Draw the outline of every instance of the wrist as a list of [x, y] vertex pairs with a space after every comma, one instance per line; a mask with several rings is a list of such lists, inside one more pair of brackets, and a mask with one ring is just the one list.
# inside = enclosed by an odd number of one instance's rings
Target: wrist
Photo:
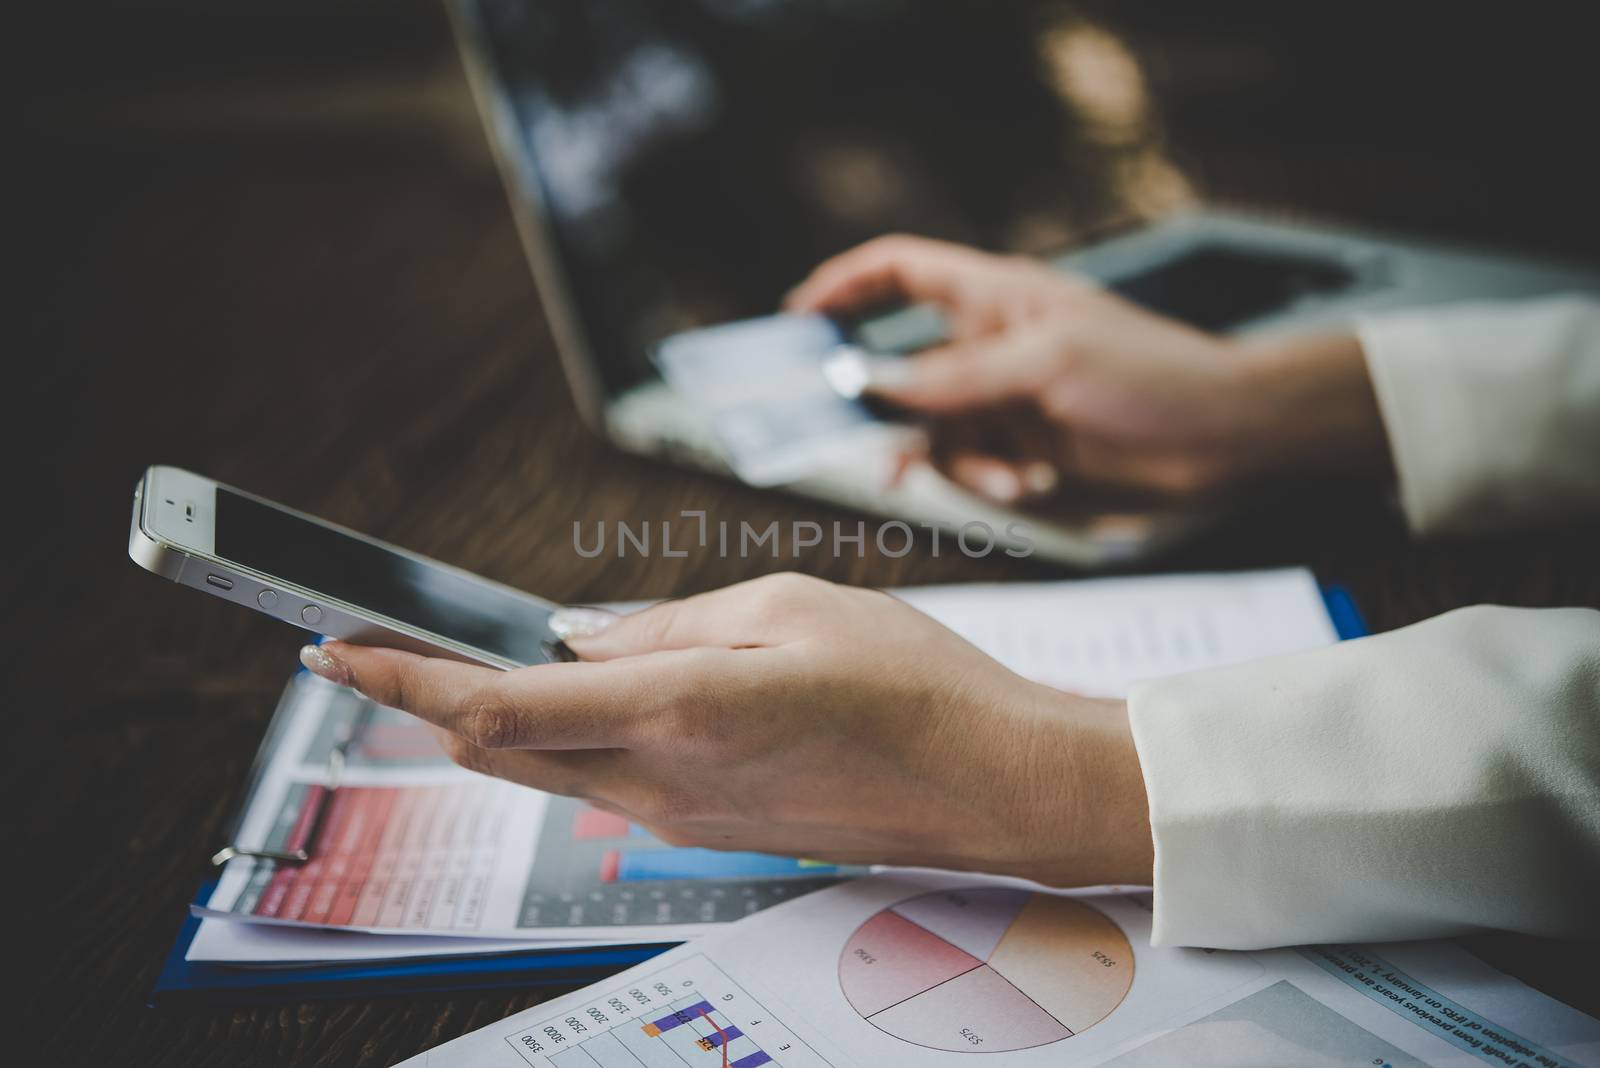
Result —
[[1037, 686], [1024, 751], [1018, 754], [1021, 810], [1012, 840], [1015, 844], [1004, 872], [1059, 886], [1115, 884], [1148, 885], [1153, 877], [1153, 847], [1143, 775], [1129, 725], [1125, 701], [1087, 698]]
[[1287, 469], [1372, 473], [1392, 471], [1387, 436], [1360, 341], [1348, 331], [1267, 336], [1238, 341], [1239, 396], [1243, 402], [1236, 418], [1242, 429], [1240, 459], [1247, 475]]

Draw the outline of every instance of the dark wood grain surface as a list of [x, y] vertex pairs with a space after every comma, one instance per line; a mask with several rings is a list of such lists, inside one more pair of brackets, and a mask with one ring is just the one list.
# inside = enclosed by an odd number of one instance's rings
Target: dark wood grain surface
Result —
[[[425, 1], [208, 5], [167, 1], [131, 13], [103, 4], [47, 13], [23, 35], [10, 173], [14, 269], [6, 399], [10, 465], [22, 493], [6, 508], [14, 555], [0, 582], [7, 603], [11, 924], [23, 934], [9, 970], [24, 1043], [49, 1051], [11, 1063], [384, 1066], [542, 999], [535, 993], [374, 1000], [247, 1009], [147, 1010], [145, 997], [228, 815], [302, 635], [139, 571], [124, 555], [130, 491], [148, 462], [178, 463], [556, 600], [684, 595], [770, 570], [767, 560], [582, 558], [572, 548], [572, 521], [669, 518], [690, 507], [731, 519], [828, 521], [848, 514], [618, 453], [584, 429], [569, 397], [439, 12]], [[1392, 23], [1381, 41], [1331, 15], [1320, 29], [1249, 4], [1227, 4], [1199, 20], [1182, 5], [1137, 5], [1110, 18], [1144, 63], [1166, 120], [1169, 154], [1204, 193], [1229, 202], [1590, 259], [1599, 251], [1592, 205], [1595, 165], [1570, 145], [1585, 92], [1564, 64], [1561, 27], [1527, 28], [1545, 52], [1486, 86], [1472, 64], [1497, 42], [1488, 26], [1451, 26], [1464, 55], [1414, 63], [1431, 46], [1428, 26]], [[1375, 627], [1387, 630], [1469, 602], [1600, 605], [1599, 530], [1553, 529], [1488, 540], [1420, 545], [1407, 540], [1379, 492], [1319, 486], [1277, 490], [1252, 513], [1155, 566], [1171, 568], [1307, 563], [1353, 591]], [[803, 556], [792, 566], [839, 581], [882, 585], [1065, 576], [1057, 567], [918, 553], [903, 559]], [[1475, 950], [1592, 1012], [1598, 1000], [1585, 947], [1484, 937]], [[1338, 55], [1371, 51], [1360, 79]]]

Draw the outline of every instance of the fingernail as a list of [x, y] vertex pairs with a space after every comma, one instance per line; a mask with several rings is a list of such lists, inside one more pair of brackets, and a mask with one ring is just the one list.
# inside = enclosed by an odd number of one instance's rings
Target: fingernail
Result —
[[821, 367], [822, 375], [834, 391], [847, 399], [855, 400], [868, 385], [867, 356], [855, 345], [841, 345], [823, 361]]
[[348, 686], [352, 684], [353, 675], [348, 665], [321, 645], [308, 645], [302, 647], [299, 654], [300, 661], [311, 672], [337, 685]]
[[1010, 467], [994, 466], [987, 466], [973, 472], [974, 481], [979, 492], [993, 500], [1004, 503], [1014, 502], [1022, 496], [1023, 486], [1022, 480]]
[[862, 361], [865, 378], [864, 389], [870, 391], [874, 390], [889, 391], [900, 389], [913, 384], [915, 377], [914, 370], [906, 358], [898, 357], [871, 357]]
[[582, 607], [567, 607], [556, 610], [549, 618], [548, 627], [556, 636], [564, 641], [595, 636], [606, 630], [619, 618], [617, 614], [605, 609]]
[[1046, 461], [1035, 461], [1027, 464], [1023, 470], [1022, 480], [1028, 492], [1036, 496], [1046, 495], [1054, 491], [1059, 482], [1059, 475], [1054, 465]]

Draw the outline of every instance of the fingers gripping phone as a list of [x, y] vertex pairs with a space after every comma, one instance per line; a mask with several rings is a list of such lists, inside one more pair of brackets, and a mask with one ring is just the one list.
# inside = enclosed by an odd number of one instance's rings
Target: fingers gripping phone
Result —
[[388, 647], [504, 668], [573, 659], [547, 624], [555, 604], [177, 468], [152, 465], [135, 491], [129, 546], [130, 557], [149, 571], [303, 628], [355, 643]]

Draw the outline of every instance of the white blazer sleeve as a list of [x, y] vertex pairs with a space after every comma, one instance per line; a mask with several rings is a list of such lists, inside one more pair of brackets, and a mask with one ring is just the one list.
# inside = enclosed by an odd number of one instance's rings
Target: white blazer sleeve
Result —
[[1600, 514], [1600, 302], [1577, 296], [1516, 303], [1480, 303], [1374, 315], [1356, 324], [1397, 468], [1401, 504], [1412, 530], [1418, 533], [1477, 530], [1582, 513]]
[[1394, 632], [1308, 652], [1142, 684], [1130, 694], [1129, 713], [1147, 788], [1155, 850], [1153, 943], [1242, 949], [1290, 944], [1436, 937], [1492, 927], [1561, 938], [1600, 933], [1600, 610], [1519, 608], [1467, 608]]

